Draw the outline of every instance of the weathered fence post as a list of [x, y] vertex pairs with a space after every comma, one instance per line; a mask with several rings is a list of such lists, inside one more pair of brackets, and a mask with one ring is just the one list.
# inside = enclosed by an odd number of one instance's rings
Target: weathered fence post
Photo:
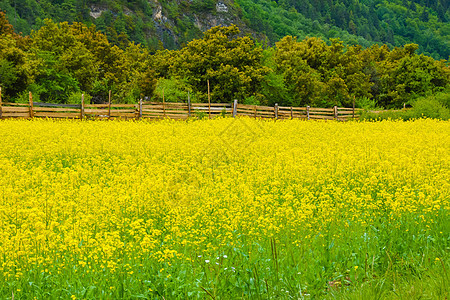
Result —
[[308, 106], [306, 107], [307, 111], [306, 109], [307, 116], [307, 120], [310, 120], [310, 106]]
[[2, 90], [0, 86], [0, 120], [2, 117]]
[[32, 93], [33, 92], [29, 91], [29, 113], [31, 118], [34, 118], [33, 106], [33, 102]]
[[191, 103], [189, 90], [188, 92], [188, 117], [191, 117]]
[[108, 119], [112, 118], [111, 117], [111, 90], [109, 90], [109, 95], [108, 110]]
[[233, 103], [233, 117], [234, 119], [237, 115], [237, 109], [238, 101], [236, 98]]
[[257, 105], [255, 105], [254, 108], [254, 116], [256, 120], [257, 114]]
[[276, 103], [274, 108], [275, 118], [276, 119], [278, 119], [278, 112], [279, 108], [278, 107], [278, 103]]
[[334, 112], [334, 116], [335, 120], [338, 120], [338, 107], [336, 106], [333, 107]]
[[210, 92], [210, 83], [208, 78], [207, 82], [208, 92], [208, 107], [209, 119], [211, 119], [211, 107]]
[[82, 94], [81, 97], [80, 115], [80, 119], [83, 120], [84, 118], [85, 113], [84, 108], [85, 104], [84, 103], [84, 94]]
[[291, 115], [291, 119], [293, 119], [293, 108], [291, 105], [291, 110], [290, 111]]
[[142, 109], [143, 103], [142, 96], [139, 101], [139, 120], [143, 119], [142, 118]]
[[165, 91], [163, 87], [163, 118], [167, 117], [166, 116], [165, 109]]
[[352, 113], [352, 117], [355, 118], [355, 95], [353, 99]]

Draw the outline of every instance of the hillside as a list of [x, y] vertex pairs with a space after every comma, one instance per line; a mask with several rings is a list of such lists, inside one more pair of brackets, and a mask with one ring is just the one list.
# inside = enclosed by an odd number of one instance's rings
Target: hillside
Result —
[[54, 21], [82, 22], [88, 24], [95, 24], [98, 29], [107, 35], [110, 42], [124, 49], [128, 41], [133, 41], [143, 44], [152, 52], [162, 48], [178, 49], [193, 39], [201, 37], [204, 31], [214, 26], [236, 24], [244, 34], [251, 34], [264, 44], [272, 45], [286, 35], [293, 35], [302, 39], [309, 35], [326, 39], [338, 37], [347, 44], [367, 46], [376, 43], [386, 44], [390, 46], [401, 46], [413, 42], [419, 45], [418, 53], [423, 53], [437, 59], [448, 59], [450, 55], [450, 17], [449, 2], [442, 0], [393, 0], [389, 1], [375, 0], [364, 1], [344, 0], [307, 0], [303, 1], [285, 0], [274, 1], [264, 0], [236, 0], [206, 1], [194, 0], [190, 1], [176, 0], [127, 1], [121, 0], [85, 0], [81, 1], [69, 0], [0, 0], [0, 9], [6, 12], [9, 20], [17, 32], [28, 34], [42, 26], [44, 18], [50, 18]]

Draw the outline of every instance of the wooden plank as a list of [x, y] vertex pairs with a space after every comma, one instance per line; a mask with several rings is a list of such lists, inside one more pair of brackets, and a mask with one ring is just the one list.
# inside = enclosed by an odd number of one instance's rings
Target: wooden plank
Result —
[[78, 109], [80, 108], [80, 105], [78, 104], [67, 104], [49, 103], [35, 102], [33, 103], [34, 107], [47, 107], [51, 108], [56, 107], [73, 108]]
[[320, 111], [329, 112], [334, 112], [334, 108], [328, 109], [330, 108], [315, 108], [311, 107], [310, 110], [310, 112]]
[[[211, 112], [217, 111], [215, 112], [220, 112], [224, 109], [231, 112], [232, 110], [233, 109], [229, 108], [213, 107], [211, 107]], [[207, 107], [192, 107], [193, 110], [205, 111], [209, 111], [209, 108]]]
[[329, 115], [334, 116], [334, 112], [322, 111], [310, 111], [310, 114], [313, 115]]
[[29, 116], [29, 112], [25, 113], [21, 112], [3, 112], [3, 118], [12, 117], [19, 117], [28, 118]]
[[132, 119], [136, 118], [136, 114], [119, 113], [115, 114], [113, 113], [112, 112], [111, 117], [116, 118], [128, 118]]
[[98, 114], [107, 115], [108, 113], [108, 109], [85, 109], [85, 114]]
[[118, 111], [111, 111], [111, 116], [113, 115], [117, 115], [116, 116], [121, 114], [134, 115], [138, 114], [139, 113], [134, 110], [122, 110]]
[[149, 101], [145, 102], [143, 102], [143, 105], [156, 105], [161, 104], [161, 102]]
[[162, 112], [149, 111], [143, 110], [143, 114], [145, 114], [150, 115], [148, 114], [155, 115], [159, 115], [163, 116]]
[[137, 110], [137, 104], [111, 104], [111, 108], [136, 108]]
[[86, 103], [85, 108], [108, 108], [108, 104], [87, 104]]
[[330, 120], [334, 120], [334, 116], [330, 116], [316, 115], [310, 115], [310, 119], [319, 119]]
[[180, 114], [184, 115], [188, 115], [188, 112], [184, 111], [166, 111], [167, 116], [169, 114], [178, 115], [182, 115]]
[[248, 105], [244, 106], [240, 106], [238, 103], [237, 110], [242, 110], [253, 111], [254, 107], [252, 106], [246, 106]]
[[238, 109], [237, 114], [249, 114], [254, 115], [254, 112], [246, 110], [239, 110]]
[[50, 107], [38, 107], [34, 106], [33, 109], [36, 112], [72, 112], [78, 112], [81, 110], [79, 109], [66, 108]]
[[157, 113], [163, 115], [163, 112], [165, 112], [161, 109], [143, 109], [143, 113]]
[[278, 109], [278, 113], [279, 115], [283, 114], [290, 115], [291, 113], [289, 109], [289, 111], [279, 110]]
[[168, 102], [168, 104], [166, 101], [165, 106], [167, 108], [181, 108], [186, 109], [188, 108], [188, 104], [182, 103], [172, 103]]
[[354, 118], [352, 115], [344, 115], [346, 116], [339, 115], [339, 118], [346, 119], [357, 119], [360, 117], [356, 115]]
[[3, 102], [2, 105], [5, 106], [20, 106], [29, 107], [29, 103], [17, 103]]
[[273, 107], [267, 106], [256, 106], [257, 110], [268, 110], [273, 111], [274, 109]]
[[[228, 103], [211, 103], [210, 107], [223, 107], [232, 108], [232, 104]], [[192, 103], [191, 105], [193, 106], [204, 107], [209, 107], [208, 103]], [[238, 104], [238, 106], [241, 106], [243, 104]]]
[[116, 113], [133, 113], [138, 112], [134, 109], [118, 109], [116, 110], [111, 110], [111, 114]]
[[292, 113], [289, 111], [280, 111], [279, 109], [278, 114], [281, 115], [289, 115]]
[[29, 107], [16, 107], [2, 106], [3, 113], [4, 112], [11, 112], [11, 113], [15, 112], [22, 113], [20, 112], [25, 112], [29, 113]]
[[246, 116], [253, 117], [253, 113], [249, 112], [251, 113], [239, 113], [239, 111], [237, 115], [240, 116]]
[[146, 109], [161, 109], [161, 110], [163, 109], [163, 105], [144, 105], [141, 107], [145, 110]]
[[188, 111], [188, 106], [174, 106], [166, 105], [165, 109], [168, 110], [179, 110]]
[[55, 113], [43, 112], [35, 112], [34, 115], [34, 117], [53, 118], [79, 118], [79, 113], [61, 113], [53, 112]]
[[339, 107], [338, 110], [351, 111], [353, 111], [353, 108], [349, 108]]
[[237, 108], [240, 109], [253, 109], [254, 107], [254, 105], [248, 105], [242, 104], [238, 104]]
[[274, 111], [257, 111], [257, 114], [260, 115], [270, 115], [275, 116], [275, 115]]

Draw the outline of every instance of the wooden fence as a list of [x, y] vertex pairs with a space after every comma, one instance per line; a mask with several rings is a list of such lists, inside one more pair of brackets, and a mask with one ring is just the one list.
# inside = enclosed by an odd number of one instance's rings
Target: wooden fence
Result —
[[206, 118], [212, 118], [220, 115], [225, 116], [246, 116], [254, 118], [285, 119], [307, 119], [338, 120], [343, 121], [354, 118], [358, 118], [358, 113], [359, 109], [351, 108], [341, 108], [337, 107], [331, 108], [297, 107], [287, 107], [275, 105], [274, 107], [266, 106], [249, 105], [239, 104], [236, 99], [233, 104], [227, 103], [192, 103], [189, 101], [185, 103], [159, 102], [144, 102], [141, 100], [136, 104], [112, 104], [111, 102], [104, 104], [85, 104], [83, 96], [80, 104], [60, 104], [33, 102], [32, 93], [29, 94], [29, 103], [2, 103], [0, 90], [0, 119], [5, 118], [59, 118], [82, 119], [140, 119], [144, 118], [157, 119], [167, 118], [176, 119], [186, 119], [191, 117]]

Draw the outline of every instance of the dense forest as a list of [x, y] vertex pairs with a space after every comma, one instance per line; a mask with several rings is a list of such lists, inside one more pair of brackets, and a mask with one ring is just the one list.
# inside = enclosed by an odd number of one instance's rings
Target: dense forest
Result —
[[151, 1], [97, 0], [0, 0], [0, 10], [5, 11], [16, 32], [27, 35], [43, 26], [46, 17], [56, 22], [82, 22], [88, 26], [93, 25], [108, 37], [108, 41], [124, 49], [129, 40], [144, 45], [152, 53], [163, 47], [169, 49], [179, 49], [195, 38], [201, 38], [203, 32], [217, 25], [227, 25], [236, 24], [244, 32], [250, 34], [261, 43], [272, 46], [283, 37], [289, 35], [303, 39], [309, 36], [321, 37], [326, 42], [331, 38], [339, 38], [347, 44], [368, 47], [375, 43], [400, 47], [406, 44], [415, 43], [419, 45], [417, 52], [438, 59], [448, 59], [450, 55], [450, 2], [443, 0], [307, 0], [300, 1], [294, 0], [220, 0], [157, 0]]
[[178, 50], [162, 49], [153, 54], [144, 46], [129, 41], [120, 47], [109, 41], [107, 36], [92, 26], [77, 22], [70, 24], [66, 22], [57, 23], [45, 18], [42, 26], [28, 36], [16, 33], [4, 13], [0, 13], [0, 83], [2, 90], [3, 101], [27, 101], [27, 94], [30, 89], [38, 100], [47, 102], [72, 103], [80, 102], [82, 92], [93, 102], [104, 102], [107, 98], [108, 90], [112, 90], [115, 102], [135, 103], [141, 97], [160, 99], [163, 92], [167, 101], [185, 101], [189, 91], [194, 101], [207, 102], [207, 80], [211, 87], [212, 102], [230, 102], [237, 98], [240, 103], [254, 104], [309, 105], [322, 107], [339, 106], [351, 106], [354, 98], [359, 105], [370, 102], [383, 107], [400, 107], [405, 103], [410, 103], [417, 97], [445, 90], [450, 82], [450, 69], [444, 60], [439, 61], [418, 52], [418, 44], [409, 44], [391, 49], [387, 46], [375, 44], [367, 48], [358, 45], [346, 44], [336, 37], [327, 41], [316, 37], [301, 39], [291, 36], [285, 36], [272, 47], [264, 47], [249, 36], [242, 34], [237, 26], [216, 26], [203, 33], [202, 37], [191, 41]]

